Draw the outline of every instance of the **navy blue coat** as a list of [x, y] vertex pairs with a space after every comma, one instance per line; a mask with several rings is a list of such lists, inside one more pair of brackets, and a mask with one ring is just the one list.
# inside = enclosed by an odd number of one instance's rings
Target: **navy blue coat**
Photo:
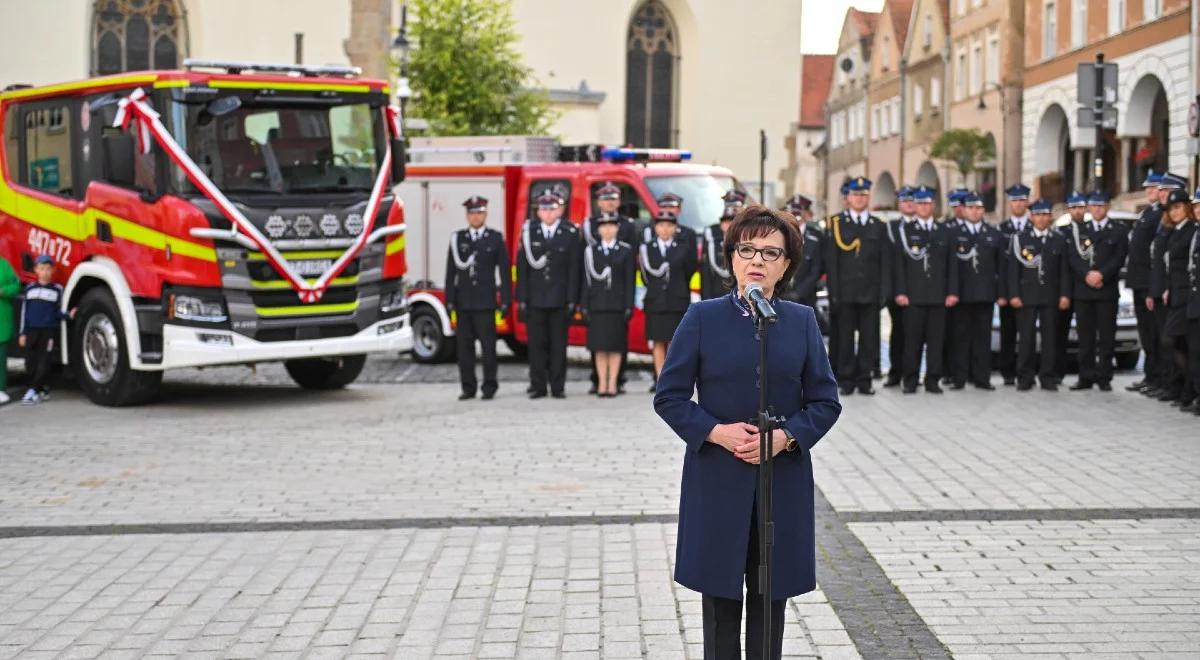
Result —
[[[691, 304], [676, 332], [657, 382], [654, 410], [687, 445], [683, 467], [675, 581], [705, 595], [742, 599], [752, 511], [756, 497], [758, 466], [743, 462], [722, 446], [705, 441], [716, 424], [751, 421], [758, 411], [757, 375], [759, 346], [753, 323], [731, 295]], [[779, 452], [774, 461], [774, 492], [775, 546], [772, 594], [777, 600], [809, 592], [815, 588], [814, 484], [809, 450], [829, 431], [841, 413], [837, 387], [812, 307], [777, 299], [778, 322], [768, 329], [768, 401], [800, 444], [796, 452]], [[693, 391], [698, 391], [697, 402], [692, 401]]]

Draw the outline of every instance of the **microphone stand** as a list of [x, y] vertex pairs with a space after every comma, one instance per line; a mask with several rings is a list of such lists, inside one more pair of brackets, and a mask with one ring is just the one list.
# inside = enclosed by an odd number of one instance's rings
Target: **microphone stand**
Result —
[[772, 560], [774, 540], [773, 503], [773, 480], [772, 431], [782, 426], [784, 419], [773, 416], [773, 410], [768, 406], [767, 347], [767, 331], [770, 324], [775, 322], [777, 318], [767, 318], [757, 312], [757, 308], [751, 304], [755, 311], [756, 337], [759, 341], [759, 409], [756, 420], [759, 431], [760, 460], [758, 474], [757, 514], [759, 531], [759, 554], [758, 581], [763, 607], [763, 659], [773, 658], [773, 624], [771, 608], [772, 600]]

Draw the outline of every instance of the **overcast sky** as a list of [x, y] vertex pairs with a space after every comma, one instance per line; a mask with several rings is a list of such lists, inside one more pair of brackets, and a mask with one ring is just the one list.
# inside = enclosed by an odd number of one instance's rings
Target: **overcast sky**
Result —
[[841, 28], [846, 9], [852, 6], [868, 11], [880, 11], [884, 0], [803, 0], [803, 10], [801, 44], [803, 52], [833, 54], [836, 50]]

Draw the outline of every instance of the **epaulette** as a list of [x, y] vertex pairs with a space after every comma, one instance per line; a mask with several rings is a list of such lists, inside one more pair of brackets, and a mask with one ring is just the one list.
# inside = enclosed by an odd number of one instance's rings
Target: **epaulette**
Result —
[[623, 241], [617, 240], [617, 245], [632, 249], [631, 245]]

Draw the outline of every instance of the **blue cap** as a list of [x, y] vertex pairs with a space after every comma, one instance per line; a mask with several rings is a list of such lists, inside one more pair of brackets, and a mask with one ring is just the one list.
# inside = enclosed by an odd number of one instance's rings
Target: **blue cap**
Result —
[[1104, 191], [1094, 191], [1088, 195], [1088, 205], [1094, 205], [1109, 204], [1109, 196]]
[[1158, 187], [1161, 190], [1186, 190], [1187, 186], [1187, 182], [1186, 178], [1168, 172], [1161, 175]]
[[1044, 213], [1048, 214], [1051, 213], [1052, 206], [1049, 201], [1039, 198], [1030, 205], [1030, 212], [1034, 214]]
[[43, 254], [38, 256], [35, 260], [35, 265], [41, 265], [43, 264], [54, 265], [54, 261], [52, 257], [46, 254]]
[[914, 201], [920, 203], [925, 202], [932, 203], [934, 198], [934, 191], [927, 186], [922, 185], [915, 188], [912, 193]]
[[1069, 208], [1079, 208], [1087, 206], [1087, 197], [1078, 191], [1073, 191], [1066, 199], [1066, 206]]
[[847, 190], [851, 192], [859, 192], [868, 191], [871, 189], [872, 181], [863, 176], [859, 176], [849, 180], [846, 184]]
[[969, 191], [965, 188], [960, 187], [952, 190], [947, 194], [947, 203], [950, 208], [961, 206], [963, 198]]
[[1142, 187], [1157, 187], [1162, 178], [1162, 175], [1151, 170], [1149, 170], [1142, 184]]
[[962, 196], [960, 201], [965, 206], [971, 207], [972, 206], [976, 206], [983, 207], [983, 202], [979, 195], [974, 192], [969, 192]]
[[900, 188], [897, 192], [897, 197], [898, 201], [913, 201], [913, 195], [914, 191], [912, 187], [905, 185]]
[[842, 183], [839, 189], [842, 196], [847, 195], [849, 191], [848, 187], [849, 183], [848, 179]]
[[1031, 192], [1029, 187], [1019, 183], [1017, 183], [1008, 187], [1005, 191], [1010, 200], [1024, 200], [1028, 199]]

